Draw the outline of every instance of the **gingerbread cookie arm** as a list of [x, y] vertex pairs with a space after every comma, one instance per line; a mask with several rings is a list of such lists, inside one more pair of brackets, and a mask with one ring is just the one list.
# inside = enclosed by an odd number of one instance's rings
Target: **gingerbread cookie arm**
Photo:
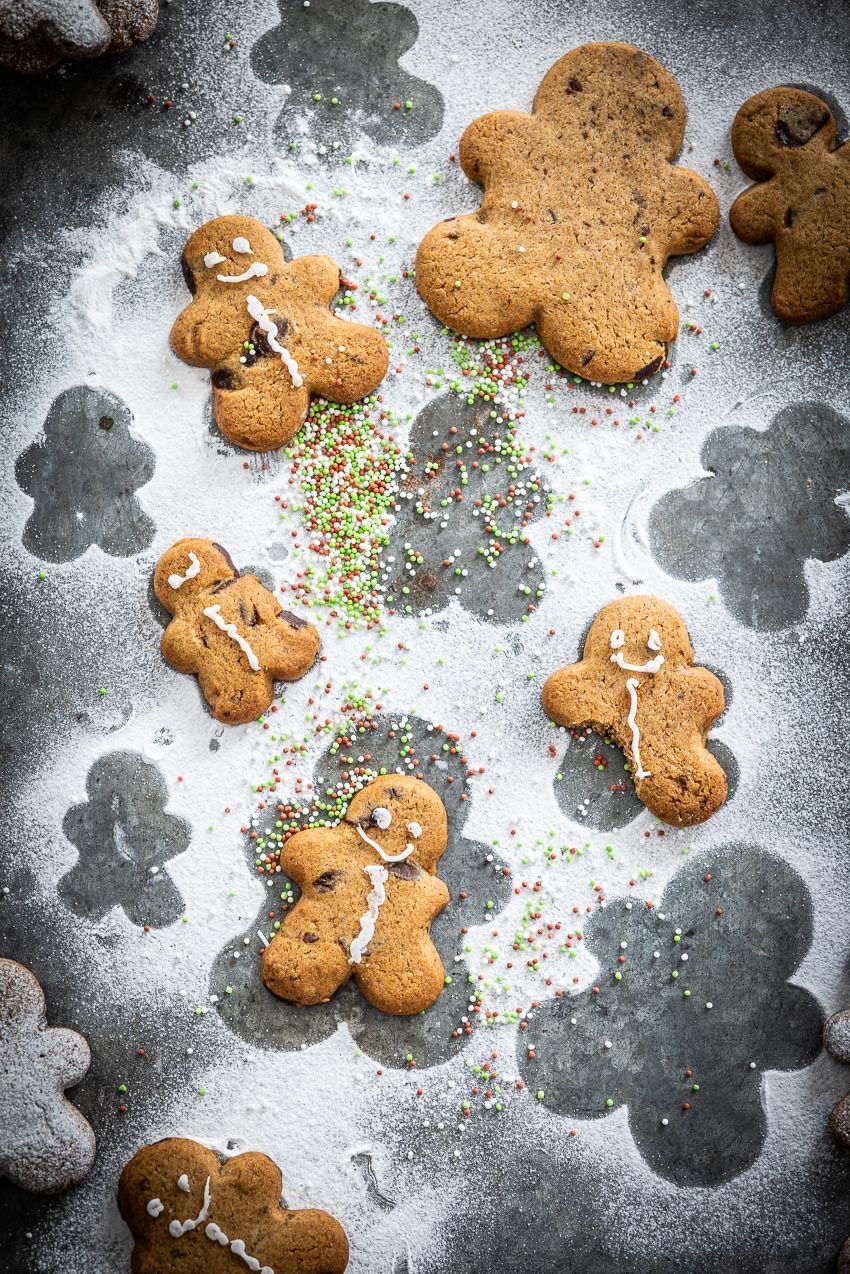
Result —
[[611, 728], [614, 719], [600, 720], [600, 716], [609, 715], [600, 711], [601, 707], [598, 683], [594, 681], [595, 672], [591, 661], [583, 660], [560, 669], [548, 677], [542, 689], [542, 704], [547, 716], [558, 724], [568, 728], [587, 726], [605, 731]]
[[520, 157], [525, 157], [534, 146], [537, 130], [533, 118], [527, 114], [505, 110], [493, 112], [472, 121], [463, 133], [459, 145], [459, 158], [464, 173], [473, 181], [485, 187], [493, 179], [510, 180], [500, 176], [504, 171], [511, 172]]
[[161, 639], [161, 653], [171, 667], [182, 673], [197, 674], [201, 665], [205, 649], [195, 625], [182, 617], [177, 617], [170, 622]]
[[318, 306], [324, 308], [331, 304], [341, 287], [341, 273], [337, 264], [329, 257], [317, 254], [308, 256], [295, 258], [290, 262], [288, 267], [294, 279], [299, 280], [303, 286], [312, 293]]
[[780, 195], [777, 185], [773, 179], [747, 189], [736, 198], [729, 211], [730, 224], [736, 236], [744, 242], [753, 245], [763, 244], [772, 241], [776, 232]]
[[347, 403], [359, 401], [376, 390], [384, 378], [388, 366], [389, 352], [386, 342], [379, 331], [361, 324], [354, 324], [329, 313], [323, 323], [321, 342], [317, 342], [313, 355], [315, 361], [308, 367], [312, 391], [332, 401]]
[[706, 245], [715, 233], [720, 223], [720, 209], [717, 197], [706, 181], [693, 171], [673, 166], [669, 172], [666, 197], [657, 223], [663, 226], [663, 236], [664, 260], [672, 256], [694, 253]]
[[304, 675], [314, 663], [320, 644], [319, 634], [312, 625], [284, 609], [254, 576], [246, 576], [240, 581], [245, 588], [247, 604], [253, 607], [255, 622], [248, 635], [253, 642], [264, 669], [278, 680], [293, 681]]

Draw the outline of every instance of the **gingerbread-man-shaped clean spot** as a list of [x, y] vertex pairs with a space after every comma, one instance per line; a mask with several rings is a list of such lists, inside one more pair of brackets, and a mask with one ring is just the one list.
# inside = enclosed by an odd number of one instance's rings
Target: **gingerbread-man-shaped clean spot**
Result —
[[183, 273], [194, 298], [175, 321], [171, 334], [172, 349], [184, 362], [211, 370], [215, 419], [222, 432], [238, 446], [253, 450], [277, 449], [291, 439], [307, 417], [311, 394], [346, 404], [361, 399], [377, 389], [388, 367], [388, 350], [382, 335], [373, 328], [339, 319], [329, 308], [341, 285], [340, 268], [327, 256], [308, 256], [286, 262], [281, 244], [262, 223], [244, 216], [224, 216], [204, 224], [189, 238], [182, 256]]
[[230, 1274], [246, 1269], [262, 1274], [342, 1274], [348, 1264], [348, 1243], [343, 1227], [329, 1213], [316, 1209], [291, 1210], [281, 1203], [282, 1177], [277, 1165], [263, 1153], [246, 1152], [227, 1159], [193, 1140], [175, 1137], [142, 1147], [121, 1172], [117, 1205], [133, 1236], [132, 1274]]
[[449, 902], [448, 888], [434, 873], [447, 844], [447, 812], [437, 794], [422, 780], [395, 774], [373, 780], [352, 799], [342, 822], [334, 828], [318, 827], [302, 831], [289, 840], [280, 859], [283, 871], [300, 886], [302, 895], [261, 957], [261, 978], [274, 994], [301, 1006], [323, 1003], [352, 978], [368, 1001], [386, 1014], [412, 1015], [434, 1004], [445, 984], [444, 966], [429, 934], [430, 924]]
[[611, 603], [599, 612], [588, 633], [581, 662], [560, 669], [548, 678], [542, 693], [543, 707], [550, 719], [567, 728], [587, 727], [615, 741], [629, 759], [638, 798], [659, 818], [678, 827], [703, 822], [720, 808], [727, 795], [725, 772], [705, 746], [707, 733], [724, 709], [724, 690], [719, 680], [705, 668], [694, 666], [694, 654], [682, 616], [665, 602], [650, 596], [635, 596]]
[[847, 302], [850, 279], [850, 141], [838, 146], [835, 120], [827, 103], [802, 89], [781, 86], [760, 92], [747, 100], [738, 111], [731, 131], [734, 154], [744, 172], [758, 183], [738, 196], [729, 213], [735, 235], [750, 244], [775, 243], [776, 269], [771, 298], [774, 311], [786, 323], [802, 325], [833, 314]]
[[286, 611], [254, 575], [241, 575], [226, 550], [214, 541], [188, 537], [175, 543], [159, 560], [154, 575], [155, 596], [174, 617], [162, 637], [161, 650], [168, 663], [178, 671], [197, 675], [204, 696], [216, 719], [228, 724], [241, 724], [255, 719], [272, 704], [275, 680], [296, 681], [313, 665], [321, 642], [316, 628]]
[[678, 310], [661, 272], [669, 257], [699, 250], [711, 237], [720, 221], [716, 196], [698, 175], [673, 164], [684, 135], [685, 107], [676, 81], [651, 56], [625, 43], [583, 45], [560, 59], [547, 73], [536, 94], [532, 115], [504, 110], [475, 119], [460, 140], [460, 160], [467, 175], [485, 188], [479, 212], [445, 221], [431, 230], [417, 250], [416, 283], [427, 305], [442, 322], [469, 337], [494, 338], [535, 323], [544, 347], [561, 366], [594, 381], [616, 382], [643, 379], [659, 369], [678, 330]]

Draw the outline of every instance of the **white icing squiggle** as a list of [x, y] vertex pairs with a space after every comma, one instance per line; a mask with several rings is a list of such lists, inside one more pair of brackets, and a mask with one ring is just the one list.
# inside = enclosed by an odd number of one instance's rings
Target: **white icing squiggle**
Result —
[[189, 1218], [181, 1222], [175, 1219], [170, 1222], [169, 1231], [173, 1237], [178, 1238], [194, 1229], [206, 1220], [211, 1201], [210, 1186], [210, 1178], [208, 1175], [204, 1187], [204, 1202], [201, 1210], [196, 1218]]
[[637, 688], [640, 684], [636, 678], [628, 678], [626, 686], [630, 696], [630, 709], [627, 719], [628, 724], [632, 732], [632, 751], [636, 767], [635, 778], [642, 779], [650, 777], [652, 773], [643, 769], [640, 757], [640, 731], [636, 721], [636, 713], [638, 705]]
[[232, 247], [235, 252], [242, 254], [254, 254], [249, 241], [246, 237], [238, 236], [232, 240]]
[[379, 865], [370, 865], [363, 868], [373, 886], [367, 896], [367, 912], [361, 916], [359, 933], [351, 942], [348, 964], [359, 964], [365, 949], [374, 935], [375, 927], [381, 905], [386, 901], [384, 885], [388, 877], [387, 869]]
[[297, 363], [290, 353], [278, 340], [278, 328], [269, 315], [274, 312], [267, 309], [255, 295], [249, 294], [246, 299], [247, 307], [250, 315], [259, 325], [265, 335], [269, 346], [274, 352], [278, 353], [290, 374], [293, 386], [299, 389], [303, 384], [303, 378], [300, 374]]
[[230, 1249], [233, 1254], [239, 1256], [243, 1260], [250, 1270], [262, 1274], [274, 1274], [274, 1271], [269, 1266], [261, 1266], [258, 1260], [254, 1257], [246, 1252], [244, 1240], [239, 1239], [233, 1239], [230, 1244]]
[[187, 1194], [191, 1193], [191, 1188], [187, 1174], [183, 1173], [178, 1179], [177, 1184], [179, 1189], [180, 1189]]
[[660, 667], [664, 662], [664, 656], [660, 654], [656, 655], [653, 659], [642, 665], [637, 665], [629, 663], [625, 660], [620, 649], [611, 655], [611, 660], [624, 670], [653, 674], [659, 671]]
[[177, 590], [187, 581], [195, 577], [199, 574], [201, 567], [200, 561], [193, 551], [189, 551], [188, 556], [190, 560], [190, 564], [183, 576], [175, 572], [168, 577], [168, 584], [172, 589]]
[[159, 1197], [154, 1197], [147, 1203], [147, 1212], [154, 1218], [158, 1217], [164, 1210], [164, 1205]]
[[207, 269], [214, 268], [216, 265], [227, 261], [227, 258], [216, 251], [212, 251], [204, 255], [204, 263]]
[[218, 1242], [222, 1246], [227, 1246], [229, 1243], [229, 1239], [215, 1222], [210, 1222], [205, 1229], [205, 1236], [212, 1241]]
[[622, 629], [617, 629], [613, 630], [610, 636], [610, 644], [613, 649], [617, 649], [623, 646], [625, 641], [625, 635]]
[[218, 281], [225, 283], [241, 283], [250, 280], [251, 278], [263, 276], [268, 273], [268, 266], [261, 262], [253, 262], [241, 275], [225, 275], [219, 274], [216, 276]]
[[203, 614], [209, 618], [224, 632], [236, 642], [245, 654], [252, 670], [256, 672], [260, 671], [260, 663], [255, 653], [247, 640], [240, 635], [235, 623], [229, 623], [221, 616], [219, 603], [204, 609]]
[[393, 863], [404, 861], [413, 851], [413, 845], [408, 844], [404, 852], [397, 855], [390, 855], [386, 854], [379, 844], [368, 835], [358, 823], [357, 830], [362, 839], [381, 856], [384, 862]]

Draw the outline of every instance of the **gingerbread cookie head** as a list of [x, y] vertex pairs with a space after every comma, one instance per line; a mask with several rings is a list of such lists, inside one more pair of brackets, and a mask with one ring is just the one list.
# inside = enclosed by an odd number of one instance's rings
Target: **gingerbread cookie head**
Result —
[[737, 198], [730, 211], [730, 222], [737, 236], [749, 244], [775, 242], [776, 272], [770, 300], [779, 319], [792, 324], [805, 324], [833, 313], [847, 303], [850, 274], [850, 143], [837, 147], [836, 123], [826, 102], [800, 88], [778, 87], [755, 94], [738, 111], [732, 129], [733, 151], [744, 172], [758, 183]]
[[450, 219], [433, 228], [420, 245], [416, 261], [416, 283], [427, 305], [443, 323], [467, 336], [494, 339], [535, 322], [544, 347], [560, 365], [588, 379], [607, 382], [641, 380], [661, 368], [678, 329], [678, 310], [661, 272], [669, 256], [698, 251], [711, 237], [720, 221], [717, 199], [702, 178], [673, 164], [684, 134], [685, 108], [677, 84], [657, 61], [630, 45], [600, 42], [575, 49], [553, 66], [540, 85], [531, 115], [504, 111], [481, 117], [469, 126], [461, 139], [460, 160], [467, 175], [485, 188], [479, 213]]
[[281, 244], [262, 223], [244, 216], [224, 216], [202, 225], [188, 240], [182, 256], [183, 275], [194, 298], [175, 321], [171, 334], [172, 349], [184, 362], [211, 370], [215, 419], [222, 432], [238, 446], [253, 450], [277, 449], [292, 438], [306, 418], [312, 394], [348, 404], [375, 391], [386, 371], [389, 351], [381, 334], [372, 328], [337, 318], [329, 308], [342, 283], [336, 264], [325, 256], [309, 256], [286, 262]]
[[90, 1066], [90, 1050], [84, 1038], [73, 1030], [47, 1027], [45, 999], [39, 982], [26, 968], [12, 960], [0, 959], [0, 1121], [4, 1130], [0, 1143], [0, 1173], [20, 1188], [40, 1193], [55, 1193], [67, 1189], [85, 1179], [95, 1158], [95, 1136], [86, 1118], [64, 1097], [64, 1090], [81, 1082]]
[[683, 619], [671, 606], [653, 597], [641, 596], [618, 600], [600, 610], [586, 638], [582, 661], [556, 671], [545, 683], [542, 694], [544, 710], [552, 720], [567, 728], [588, 727], [618, 743], [629, 760], [638, 797], [658, 818], [680, 827], [703, 822], [723, 804], [728, 788], [723, 770], [705, 746], [707, 733], [724, 709], [723, 685], [707, 669], [694, 666], [694, 654]]
[[176, 543], [161, 557], [154, 574], [154, 587], [157, 598], [174, 617], [163, 635], [161, 646], [165, 659], [178, 671], [197, 674], [202, 692], [216, 719], [231, 725], [255, 720], [272, 703], [275, 680], [296, 681], [313, 665], [321, 642], [315, 627], [286, 611], [254, 575], [241, 576], [224, 547], [210, 540], [189, 537]]
[[288, 841], [280, 860], [284, 872], [301, 887], [301, 895], [261, 957], [261, 976], [266, 986], [277, 995], [301, 1007], [324, 1002], [353, 977], [364, 996], [381, 1011], [402, 1016], [417, 1013], [435, 1003], [445, 982], [444, 968], [430, 936], [430, 923], [449, 902], [448, 889], [434, 873], [447, 844], [447, 813], [437, 794], [420, 779], [392, 774], [369, 782], [352, 800], [342, 822], [334, 828], [318, 827], [300, 832]]
[[169, 1138], [141, 1148], [124, 1168], [118, 1185], [118, 1205], [134, 1239], [131, 1267], [133, 1274], [231, 1274], [246, 1267], [262, 1274], [342, 1274], [348, 1263], [348, 1243], [344, 1230], [332, 1215], [317, 1209], [290, 1210], [281, 1203], [282, 1180], [279, 1168], [266, 1155], [250, 1152], [227, 1159], [191, 1139]]

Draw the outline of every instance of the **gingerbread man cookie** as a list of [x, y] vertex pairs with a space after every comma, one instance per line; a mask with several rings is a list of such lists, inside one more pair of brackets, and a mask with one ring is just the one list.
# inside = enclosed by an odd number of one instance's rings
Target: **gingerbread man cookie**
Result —
[[45, 999], [40, 984], [31, 972], [13, 960], [0, 959], [0, 1128], [0, 1173], [20, 1188], [40, 1193], [57, 1193], [77, 1184], [87, 1176], [95, 1157], [95, 1135], [86, 1118], [64, 1097], [64, 1090], [81, 1082], [90, 1067], [90, 1050], [84, 1038], [73, 1030], [47, 1027]]
[[775, 314], [788, 324], [802, 325], [830, 315], [847, 303], [850, 277], [850, 141], [838, 147], [836, 124], [828, 104], [814, 95], [798, 88], [778, 87], [755, 94], [738, 111], [732, 129], [733, 152], [744, 172], [758, 183], [741, 194], [730, 209], [730, 222], [736, 235], [749, 244], [775, 243], [776, 269], [771, 298]]
[[669, 257], [696, 251], [707, 243], [719, 224], [719, 207], [711, 188], [697, 174], [673, 164], [684, 136], [685, 108], [677, 83], [657, 61], [637, 48], [622, 43], [596, 43], [575, 49], [552, 66], [537, 91], [531, 115], [504, 110], [474, 120], [460, 140], [460, 160], [466, 174], [486, 190], [479, 212], [441, 222], [422, 241], [416, 259], [416, 282], [423, 299], [439, 320], [465, 336], [494, 339], [534, 323], [546, 350], [564, 368], [593, 381], [623, 382], [644, 379], [661, 368], [678, 329], [678, 310], [661, 273]]
[[287, 842], [280, 861], [283, 871], [301, 887], [301, 896], [262, 955], [260, 969], [263, 982], [275, 994], [302, 1007], [325, 1002], [353, 976], [360, 991], [378, 1010], [395, 1015], [413, 1015], [435, 1003], [446, 981], [442, 962], [429, 934], [430, 924], [449, 902], [448, 888], [434, 873], [447, 844], [447, 819], [443, 804], [431, 787], [416, 778], [392, 774], [370, 782], [352, 798], [342, 823], [332, 828], [318, 827], [300, 832]]
[[560, 669], [548, 678], [542, 691], [543, 709], [552, 720], [567, 728], [587, 727], [615, 741], [629, 760], [638, 798], [659, 818], [678, 827], [703, 822], [721, 807], [728, 793], [725, 773], [705, 746], [707, 733], [724, 709], [723, 684], [707, 669], [694, 666], [694, 654], [682, 616], [666, 603], [648, 595], [618, 599], [601, 610], [589, 630], [581, 662]]
[[236, 445], [253, 451], [279, 448], [292, 438], [307, 417], [311, 394], [345, 404], [372, 394], [384, 377], [388, 363], [388, 350], [381, 333], [369, 327], [337, 318], [329, 308], [342, 283], [339, 268], [328, 256], [306, 256], [286, 263], [281, 244], [262, 223], [244, 216], [224, 216], [204, 224], [189, 238], [182, 256], [183, 275], [194, 298], [173, 323], [170, 344], [184, 362], [211, 370], [215, 419], [222, 432]]
[[348, 1242], [343, 1228], [330, 1213], [315, 1209], [290, 1210], [281, 1201], [282, 1179], [277, 1165], [263, 1153], [248, 1152], [227, 1159], [193, 1140], [176, 1137], [142, 1147], [122, 1171], [118, 1189], [118, 1207], [134, 1238], [131, 1274], [235, 1274], [246, 1269], [263, 1274], [342, 1274], [348, 1264]]
[[216, 718], [229, 725], [253, 721], [272, 704], [275, 680], [294, 681], [303, 676], [314, 663], [321, 642], [314, 626], [285, 610], [254, 575], [241, 575], [226, 550], [219, 544], [206, 539], [188, 538], [176, 542], [159, 560], [154, 575], [155, 596], [174, 617], [162, 636], [161, 649], [166, 661], [178, 671], [197, 675], [205, 698]]

